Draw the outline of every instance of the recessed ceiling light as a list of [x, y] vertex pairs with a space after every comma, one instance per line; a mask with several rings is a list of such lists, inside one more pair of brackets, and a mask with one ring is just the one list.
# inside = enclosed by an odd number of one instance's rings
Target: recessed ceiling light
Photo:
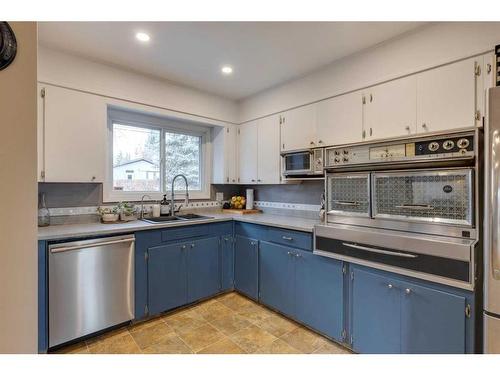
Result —
[[233, 72], [233, 68], [230, 66], [226, 65], [221, 68], [221, 72], [226, 75], [228, 75], [232, 73]]
[[137, 34], [136, 32], [136, 37], [139, 41], [144, 42], [148, 42], [150, 40], [150, 36], [147, 34], [142, 32], [138, 32]]

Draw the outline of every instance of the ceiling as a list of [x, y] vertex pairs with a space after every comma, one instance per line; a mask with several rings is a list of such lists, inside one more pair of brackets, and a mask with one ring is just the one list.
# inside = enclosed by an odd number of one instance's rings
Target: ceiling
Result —
[[[258, 92], [307, 74], [329, 63], [395, 37], [423, 25], [419, 22], [39, 22], [39, 41], [43, 45], [157, 77], [235, 100], [241, 100]], [[136, 32], [146, 32], [152, 37], [148, 43], [140, 43], [135, 37]], [[231, 65], [235, 70], [231, 76], [223, 76], [219, 70], [225, 64]]]

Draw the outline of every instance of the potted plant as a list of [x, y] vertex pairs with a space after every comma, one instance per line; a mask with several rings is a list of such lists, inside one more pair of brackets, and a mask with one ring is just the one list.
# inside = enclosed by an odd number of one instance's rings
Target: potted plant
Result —
[[110, 207], [98, 207], [97, 211], [100, 216], [101, 216], [101, 220], [104, 222], [114, 222], [118, 221], [119, 217], [119, 210], [118, 206], [114, 206]]
[[136, 215], [137, 211], [137, 210], [134, 204], [127, 202], [120, 202], [118, 206], [119, 208], [120, 216], [120, 220], [123, 221], [132, 221], [137, 219]]

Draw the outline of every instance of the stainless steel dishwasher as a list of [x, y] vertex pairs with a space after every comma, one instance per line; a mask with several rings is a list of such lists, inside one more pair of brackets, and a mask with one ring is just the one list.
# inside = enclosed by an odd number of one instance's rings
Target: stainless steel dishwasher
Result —
[[120, 236], [54, 244], [49, 246], [49, 348], [130, 320], [134, 319], [134, 253], [135, 237], [131, 235]]

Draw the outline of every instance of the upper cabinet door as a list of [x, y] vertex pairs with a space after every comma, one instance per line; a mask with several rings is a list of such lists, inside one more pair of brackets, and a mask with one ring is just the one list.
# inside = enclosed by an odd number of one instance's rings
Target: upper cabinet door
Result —
[[416, 130], [416, 76], [410, 76], [404, 78], [398, 79], [364, 90], [363, 95], [364, 122], [363, 127], [364, 140], [370, 140], [394, 137], [415, 134]]
[[279, 184], [280, 180], [280, 154], [279, 145], [280, 139], [279, 116], [275, 115], [264, 118], [258, 121], [258, 147], [257, 151], [258, 157], [258, 183], [265, 184]]
[[252, 121], [238, 126], [238, 159], [239, 181], [240, 183], [249, 184], [257, 183], [257, 158], [258, 136], [258, 121]]
[[290, 151], [303, 149], [317, 147], [316, 140], [316, 105], [314, 104], [301, 107], [288, 111], [281, 115], [281, 151]]
[[421, 133], [475, 126], [476, 99], [476, 78], [475, 67], [483, 57], [469, 59], [427, 71], [417, 75], [417, 131]]
[[317, 104], [317, 146], [328, 146], [359, 142], [362, 141], [362, 117], [363, 113], [362, 96], [360, 92], [354, 92], [322, 101]]
[[106, 161], [107, 111], [106, 103], [98, 96], [83, 93], [68, 89], [49, 86], [45, 88], [44, 116], [44, 164], [46, 182], [103, 182], [105, 178]]

